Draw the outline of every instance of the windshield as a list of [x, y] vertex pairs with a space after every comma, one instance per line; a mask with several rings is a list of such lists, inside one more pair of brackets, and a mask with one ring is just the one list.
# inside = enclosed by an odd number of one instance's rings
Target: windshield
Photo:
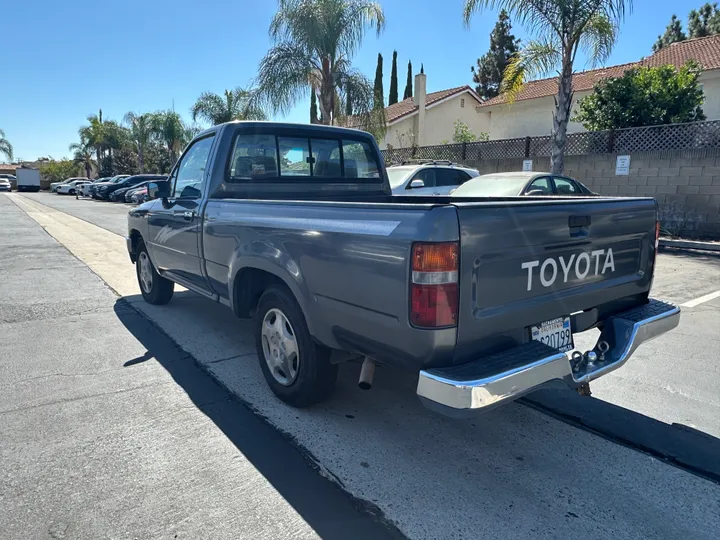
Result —
[[526, 176], [517, 176], [495, 175], [490, 174], [477, 177], [466, 182], [450, 194], [454, 197], [458, 196], [463, 197], [496, 197], [517, 196], [525, 185], [530, 179]]
[[410, 173], [416, 169], [413, 167], [392, 167], [387, 169], [387, 173], [388, 175], [391, 188], [394, 189], [402, 185], [408, 177]]

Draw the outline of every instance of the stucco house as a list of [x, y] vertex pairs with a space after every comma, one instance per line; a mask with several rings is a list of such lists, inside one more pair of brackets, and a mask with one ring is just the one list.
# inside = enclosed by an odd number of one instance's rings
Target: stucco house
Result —
[[[720, 119], [720, 36], [691, 39], [675, 43], [640, 61], [593, 70], [578, 72], [573, 75], [573, 86], [574, 94], [573, 111], [578, 100], [590, 94], [594, 85], [602, 79], [621, 76], [630, 68], [644, 66], [655, 67], [670, 64], [680, 67], [690, 60], [698, 62], [703, 70], [699, 78], [705, 97], [703, 109], [709, 121]], [[476, 122], [478, 130], [487, 132], [491, 139], [502, 139], [529, 136], [550, 135], [554, 106], [554, 96], [557, 92], [557, 77], [528, 82], [522, 89], [513, 103], [508, 103], [505, 96], [501, 95], [482, 103], [478, 109], [479, 118]], [[585, 131], [581, 124], [570, 122], [568, 129], [569, 133]]]
[[454, 123], [458, 120], [465, 122], [473, 133], [478, 134], [485, 131], [484, 117], [475, 111], [483, 102], [470, 86], [463, 86], [430, 93], [426, 93], [426, 74], [420, 73], [415, 76], [413, 96], [385, 108], [387, 127], [386, 135], [379, 143], [382, 150], [390, 145], [396, 148], [437, 145], [447, 141], [452, 142], [454, 131]]

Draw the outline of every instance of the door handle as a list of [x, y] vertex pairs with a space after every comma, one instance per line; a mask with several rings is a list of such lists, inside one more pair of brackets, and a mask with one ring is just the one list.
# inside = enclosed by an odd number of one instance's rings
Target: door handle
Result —
[[189, 221], [190, 221], [195, 218], [196, 212], [194, 211], [177, 211], [172, 214], [175, 216], [182, 216], [184, 220]]

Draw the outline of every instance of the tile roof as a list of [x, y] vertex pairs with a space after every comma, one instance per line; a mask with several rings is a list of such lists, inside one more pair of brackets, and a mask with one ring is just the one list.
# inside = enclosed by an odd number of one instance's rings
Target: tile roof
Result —
[[720, 35], [708, 36], [710, 37], [688, 39], [684, 41], [674, 43], [667, 47], [665, 47], [642, 61], [643, 65], [654, 67], [667, 64], [672, 64], [678, 67], [684, 65], [687, 61], [692, 59], [699, 63], [704, 70], [716, 69], [720, 68]]
[[[670, 64], [680, 67], [690, 60], [695, 60], [706, 70], [720, 68], [720, 35], [691, 39], [675, 43], [642, 60], [635, 62], [575, 73], [573, 77], [573, 91], [590, 91], [596, 83], [603, 79], [622, 76], [628, 70], [634, 67], [643, 66], [657, 67], [661, 65]], [[515, 99], [519, 101], [551, 96], [557, 94], [557, 77], [528, 81]], [[506, 99], [503, 94], [484, 102], [481, 106], [485, 107], [505, 103]]]
[[[385, 108], [387, 122], [390, 123], [414, 112], [419, 108], [414, 103], [412, 96], [404, 100], [389, 106]], [[426, 107], [456, 94], [459, 94], [465, 91], [470, 91], [474, 98], [476, 95], [472, 89], [467, 85], [462, 86], [436, 92], [428, 93], [426, 97]]]

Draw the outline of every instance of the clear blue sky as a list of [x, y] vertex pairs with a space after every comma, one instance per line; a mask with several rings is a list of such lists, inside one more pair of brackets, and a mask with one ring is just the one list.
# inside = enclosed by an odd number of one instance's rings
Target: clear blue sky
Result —
[[[14, 146], [16, 158], [30, 160], [49, 155], [58, 158], [69, 155], [67, 145], [77, 140], [77, 131], [88, 115], [102, 108], [104, 117], [120, 120], [127, 111], [144, 112], [172, 107], [189, 119], [189, 108], [201, 92], [250, 85], [259, 61], [271, 44], [266, 31], [277, 4], [274, 0], [142, 0], [104, 1], [8, 0], [1, 10], [3, 55], [0, 61], [0, 127]], [[400, 93], [404, 87], [407, 60], [411, 59], [416, 73], [424, 63], [429, 92], [471, 83], [470, 67], [489, 47], [489, 34], [498, 16], [494, 10], [476, 14], [468, 30], [462, 26], [461, 13], [463, 0], [378, 0], [385, 10], [387, 26], [380, 38], [369, 34], [353, 63], [372, 79], [378, 51], [385, 57], [384, 86], [387, 97], [393, 48], [398, 50]], [[635, 0], [635, 7], [622, 29], [620, 39], [607, 65], [633, 61], [651, 53], [651, 45], [675, 12], [685, 24], [687, 12], [705, 1]], [[309, 99], [297, 104], [286, 121], [308, 122]], [[517, 21], [513, 26], [518, 38], [527, 36]]]

